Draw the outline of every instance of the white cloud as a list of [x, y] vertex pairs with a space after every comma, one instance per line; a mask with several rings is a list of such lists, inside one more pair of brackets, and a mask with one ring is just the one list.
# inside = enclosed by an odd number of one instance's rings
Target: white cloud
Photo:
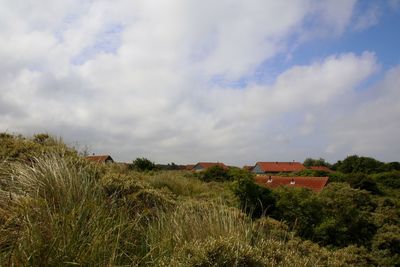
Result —
[[363, 13], [356, 17], [355, 20], [353, 28], [357, 31], [361, 31], [371, 27], [377, 25], [382, 12], [380, 8], [376, 5], [372, 5], [367, 8], [367, 9], [363, 11]]
[[376, 156], [383, 160], [397, 160], [400, 150], [397, 144], [400, 133], [400, 104], [398, 100], [400, 97], [400, 91], [398, 85], [400, 81], [400, 67], [396, 67], [388, 71], [383, 80], [374, 86], [365, 98], [369, 99], [357, 105], [356, 111], [341, 118], [331, 126], [332, 135], [331, 140], [330, 152], [335, 153], [343, 153]]
[[[355, 1], [329, 1], [323, 5], [316, 1], [181, 1], [50, 1], [28, 7], [17, 1], [4, 1], [0, 8], [0, 22], [8, 26], [0, 28], [0, 36], [4, 41], [0, 43], [0, 129], [29, 133], [44, 131], [64, 136], [68, 140], [90, 145], [95, 152], [110, 153], [117, 159], [127, 161], [143, 155], [157, 161], [192, 162], [202, 160], [217, 160], [235, 164], [260, 160], [302, 160], [309, 141], [321, 132], [321, 109], [332, 108], [344, 98], [353, 94], [356, 87], [377, 70], [378, 64], [374, 54], [368, 52], [358, 55], [351, 53], [338, 54], [301, 66], [293, 66], [279, 74], [269, 85], [252, 81], [242, 88], [231, 88], [211, 82], [216, 76], [233, 82], [250, 74], [265, 61], [290, 50], [298, 43], [333, 32], [339, 36], [350, 24]], [[321, 151], [316, 146], [311, 151]], [[324, 145], [324, 138], [317, 138]]]

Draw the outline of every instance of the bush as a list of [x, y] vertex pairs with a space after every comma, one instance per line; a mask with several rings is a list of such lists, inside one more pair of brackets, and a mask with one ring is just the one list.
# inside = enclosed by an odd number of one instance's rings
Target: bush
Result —
[[293, 188], [281, 187], [275, 191], [276, 200], [275, 209], [273, 213], [273, 217], [279, 220], [283, 220], [302, 237], [310, 239], [314, 238], [314, 228], [321, 222], [323, 214], [321, 213], [322, 205], [316, 194], [310, 190], [302, 188]]
[[388, 188], [397, 189], [399, 189], [400, 187], [400, 171], [392, 171], [390, 172], [381, 173], [374, 175], [374, 177], [377, 182], [383, 185]]
[[372, 158], [368, 157], [360, 157], [356, 155], [352, 155], [354, 156], [349, 156], [345, 159], [343, 161], [339, 161], [331, 167], [335, 170], [345, 173], [367, 173], [367, 174], [380, 172], [384, 166], [385, 165], [384, 163]]
[[138, 171], [148, 171], [155, 170], [156, 168], [156, 164], [148, 159], [144, 158], [138, 158], [133, 161], [133, 166], [132, 164], [133, 169], [134, 169]]
[[208, 182], [214, 181], [221, 182], [231, 180], [231, 178], [228, 173], [228, 170], [227, 170], [222, 167], [218, 165], [217, 165], [210, 167], [205, 170], [199, 174], [199, 179], [203, 181]]
[[381, 192], [378, 187], [376, 182], [370, 177], [365, 174], [361, 173], [352, 173], [347, 176], [347, 180], [351, 186], [352, 187], [357, 189], [361, 189], [366, 190], [372, 193], [373, 194], [381, 194]]
[[377, 206], [373, 201], [369, 192], [352, 188], [348, 185], [344, 183], [331, 183], [318, 195], [322, 205], [321, 213], [323, 214], [323, 218], [320, 224], [315, 227], [315, 240], [324, 245], [330, 245], [340, 247], [344, 247], [351, 244], [356, 244], [368, 246], [375, 233], [377, 228], [373, 221], [372, 213]]
[[331, 165], [322, 158], [316, 159], [308, 158], [304, 161], [303, 165], [307, 167], [316, 166], [321, 166], [330, 167]]
[[239, 199], [241, 207], [246, 213], [251, 215], [254, 218], [258, 218], [266, 214], [266, 212], [273, 212], [275, 205], [276, 200], [273, 192], [269, 189], [261, 186], [255, 183], [252, 178], [245, 177], [236, 181], [233, 186], [233, 190], [235, 194]]

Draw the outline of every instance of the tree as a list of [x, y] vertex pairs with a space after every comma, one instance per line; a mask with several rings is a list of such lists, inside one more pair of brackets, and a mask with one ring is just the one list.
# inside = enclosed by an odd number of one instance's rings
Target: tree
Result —
[[258, 218], [262, 216], [267, 212], [271, 212], [274, 210], [276, 201], [273, 192], [269, 189], [258, 185], [254, 182], [252, 177], [243, 177], [243, 178], [236, 180], [234, 184], [233, 190], [236, 196], [239, 198], [241, 207], [246, 213], [250, 215], [254, 218]]
[[347, 180], [351, 186], [352, 188], [361, 189], [369, 191], [373, 194], [381, 194], [381, 192], [378, 187], [376, 182], [370, 177], [365, 174], [361, 173], [353, 173], [348, 175], [347, 176]]
[[321, 203], [317, 197], [317, 195], [310, 190], [303, 188], [294, 188], [282, 187], [275, 190], [276, 201], [275, 210], [273, 214], [273, 217], [278, 220], [283, 220], [292, 228], [297, 231], [300, 236], [310, 239], [314, 236], [314, 227], [320, 223], [322, 218], [322, 214], [321, 211], [322, 207]]
[[385, 164], [373, 158], [367, 157], [360, 157], [356, 155], [352, 155], [354, 156], [349, 156], [345, 159], [343, 161], [339, 161], [335, 164], [333, 165], [333, 169], [344, 173], [367, 173], [367, 174], [380, 172], [384, 166]]
[[311, 158], [307, 158], [304, 162], [303, 165], [307, 167], [316, 166], [323, 166], [330, 167], [331, 165], [322, 158], [316, 159]]
[[315, 227], [315, 235], [314, 239], [324, 245], [331, 245], [339, 247], [347, 246], [350, 244], [355, 244], [367, 246], [369, 245], [378, 227], [372, 222], [372, 213], [377, 206], [373, 201], [370, 193], [364, 190], [353, 189], [347, 183], [331, 183], [318, 195], [322, 205], [321, 213], [323, 214], [323, 218], [320, 224]]
[[140, 171], [146, 171], [155, 170], [156, 168], [156, 167], [155, 163], [146, 158], [142, 157], [143, 158], [136, 158], [133, 162], [133, 169]]

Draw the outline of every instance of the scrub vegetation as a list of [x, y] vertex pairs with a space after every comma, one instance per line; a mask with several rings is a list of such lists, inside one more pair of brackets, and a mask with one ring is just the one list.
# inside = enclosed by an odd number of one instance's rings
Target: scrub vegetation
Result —
[[399, 172], [397, 163], [384, 164], [377, 161], [355, 156], [332, 165], [337, 171], [329, 174], [331, 183], [319, 194], [303, 189], [280, 188], [273, 191], [255, 184], [251, 173], [234, 167], [228, 170], [211, 168], [203, 173], [194, 173], [186, 171], [164, 171], [155, 169], [153, 162], [141, 158], [132, 166], [121, 164], [95, 164], [86, 160], [60, 140], [43, 133], [30, 138], [2, 133], [0, 137], [0, 266], [50, 266], [71, 265], [94, 266], [317, 266], [394, 266], [400, 264], [400, 229]]

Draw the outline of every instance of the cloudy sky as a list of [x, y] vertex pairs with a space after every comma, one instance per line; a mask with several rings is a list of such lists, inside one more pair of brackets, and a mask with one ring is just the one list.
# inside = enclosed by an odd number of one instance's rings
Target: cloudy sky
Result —
[[142, 156], [159, 163], [192, 163], [200, 161], [219, 161], [235, 165], [252, 164], [257, 161], [302, 161], [307, 157], [322, 157], [332, 162], [352, 154], [371, 156], [384, 161], [400, 161], [400, 109], [400, 1], [310, 0], [287, 1], [247, 0], [137, 0], [63, 0], [0, 0], [0, 131], [30, 135], [43, 131], [63, 138], [67, 143], [89, 148], [91, 152], [111, 154], [116, 160], [128, 162]]

